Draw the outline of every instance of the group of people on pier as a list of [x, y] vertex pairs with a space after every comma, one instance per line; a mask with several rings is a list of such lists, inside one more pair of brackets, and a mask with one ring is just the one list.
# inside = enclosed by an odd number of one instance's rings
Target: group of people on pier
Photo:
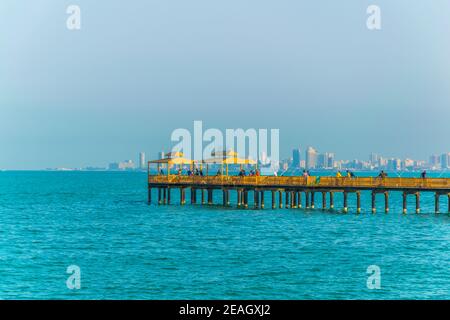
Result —
[[[241, 168], [237, 175], [241, 177], [250, 176], [261, 176], [259, 169], [250, 170], [248, 174], [245, 169]], [[338, 170], [335, 177], [340, 178], [357, 178], [354, 172], [347, 170], [344, 172]], [[204, 176], [202, 168], [195, 168], [186, 170], [186, 176]], [[377, 177], [383, 179], [389, 175], [383, 170], [381, 170]], [[302, 175], [304, 177], [308, 177], [311, 175], [309, 170], [303, 170]], [[421, 178], [425, 179], [427, 177], [427, 173], [425, 170], [420, 173]], [[222, 170], [220, 169], [216, 172], [216, 176], [222, 176]], [[183, 171], [180, 167], [176, 173], [181, 176]], [[159, 174], [164, 175], [163, 169], [160, 169]]]
[[[260, 176], [260, 172], [257, 168], [256, 170], [250, 170], [249, 174], [248, 175], [249, 176]], [[238, 176], [244, 177], [242, 176], [247, 176], [247, 173], [246, 173], [245, 169], [241, 169], [238, 174]]]

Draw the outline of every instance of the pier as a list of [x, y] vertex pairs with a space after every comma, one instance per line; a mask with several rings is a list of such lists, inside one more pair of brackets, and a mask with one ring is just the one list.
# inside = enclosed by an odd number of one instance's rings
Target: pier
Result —
[[240, 208], [249, 208], [249, 195], [253, 195], [253, 204], [255, 208], [265, 208], [267, 197], [271, 200], [270, 205], [272, 209], [279, 208], [299, 208], [314, 209], [319, 207], [315, 202], [315, 195], [320, 193], [322, 197], [321, 209], [334, 209], [334, 194], [343, 193], [343, 212], [348, 212], [349, 195], [353, 195], [356, 202], [357, 213], [361, 213], [361, 191], [371, 191], [371, 203], [372, 213], [376, 212], [375, 200], [378, 195], [384, 197], [385, 207], [385, 212], [389, 212], [389, 192], [396, 191], [402, 193], [403, 213], [407, 213], [407, 196], [415, 197], [415, 212], [420, 213], [420, 196], [422, 192], [434, 192], [434, 205], [436, 213], [440, 212], [440, 197], [446, 197], [448, 201], [447, 211], [450, 212], [450, 178], [396, 178], [358, 177], [354, 178], [344, 177], [321, 177], [311, 176], [307, 177], [289, 176], [197, 176], [167, 175], [156, 175], [148, 174], [148, 203], [152, 202], [152, 189], [157, 189], [158, 198], [157, 204], [171, 204], [171, 189], [179, 188], [180, 192], [179, 204], [184, 205], [186, 201], [186, 191], [190, 191], [190, 202], [195, 205], [200, 194], [201, 204], [213, 204], [213, 192], [220, 192], [222, 196], [222, 206], [230, 206], [230, 192], [235, 192], [237, 201], [235, 205]]
[[[220, 156], [197, 163], [200, 167], [206, 164], [206, 175], [186, 175], [170, 173], [170, 168], [178, 165], [180, 170], [183, 165], [188, 165], [192, 168], [195, 161], [183, 158], [181, 153], [162, 159], [148, 162], [148, 204], [152, 203], [152, 190], [157, 189], [157, 203], [161, 205], [172, 203], [171, 194], [171, 189], [179, 189], [180, 198], [178, 202], [181, 206], [186, 204], [186, 192], [189, 192], [191, 204], [213, 205], [213, 192], [218, 192], [222, 194], [220, 205], [227, 207], [234, 205], [239, 208], [249, 208], [249, 199], [253, 195], [253, 207], [259, 209], [265, 209], [267, 202], [272, 209], [280, 208], [303, 209], [340, 210], [346, 214], [349, 210], [349, 199], [355, 201], [357, 214], [362, 212], [361, 192], [371, 192], [371, 212], [376, 214], [376, 197], [384, 197], [384, 212], [389, 213], [389, 195], [393, 192], [399, 192], [402, 196], [402, 212], [407, 213], [407, 197], [414, 197], [415, 203], [415, 212], [420, 214], [421, 206], [420, 198], [422, 193], [427, 192], [434, 194], [434, 208], [436, 213], [441, 212], [440, 203], [441, 197], [447, 197], [447, 212], [450, 213], [450, 178], [414, 178], [392, 177], [346, 177], [312, 176], [228, 176], [228, 165], [234, 164], [241, 165], [257, 165], [254, 161], [238, 158], [236, 152], [222, 152]], [[208, 164], [220, 164], [222, 168], [226, 167], [226, 174], [208, 175]], [[334, 198], [336, 193], [341, 193], [343, 200], [342, 208], [335, 208]], [[156, 174], [152, 174], [150, 170], [150, 164], [158, 164]], [[236, 203], [232, 204], [230, 200], [230, 192], [236, 193]], [[321, 203], [316, 204], [316, 194], [321, 194]], [[166, 166], [167, 174], [162, 174], [160, 166]]]

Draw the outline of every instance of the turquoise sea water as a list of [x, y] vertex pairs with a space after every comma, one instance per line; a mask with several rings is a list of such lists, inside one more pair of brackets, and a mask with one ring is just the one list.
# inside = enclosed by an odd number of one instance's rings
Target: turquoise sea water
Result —
[[[0, 172], [0, 299], [280, 299], [450, 299], [450, 216], [446, 213], [435, 215], [433, 194], [422, 194], [422, 214], [414, 214], [414, 198], [408, 199], [408, 215], [401, 214], [401, 193], [391, 193], [390, 214], [383, 213], [383, 197], [377, 198], [378, 214], [370, 214], [370, 194], [362, 194], [363, 214], [355, 214], [355, 199], [349, 195], [350, 214], [344, 214], [334, 211], [287, 209], [241, 210], [216, 206], [178, 205], [178, 194], [175, 189], [172, 194], [173, 204], [169, 206], [147, 205], [146, 173], [128, 172]], [[78, 265], [81, 269], [81, 290], [69, 290], [66, 285], [68, 265]], [[378, 265], [381, 270], [381, 289], [367, 289], [368, 265]], [[447, 199], [441, 198], [441, 211], [447, 212]], [[342, 208], [342, 198], [336, 194], [336, 208]], [[215, 203], [221, 203], [221, 192], [215, 194]], [[320, 194], [315, 202], [321, 207]], [[271, 203], [267, 193], [266, 204]], [[236, 195], [231, 193], [234, 204]]]

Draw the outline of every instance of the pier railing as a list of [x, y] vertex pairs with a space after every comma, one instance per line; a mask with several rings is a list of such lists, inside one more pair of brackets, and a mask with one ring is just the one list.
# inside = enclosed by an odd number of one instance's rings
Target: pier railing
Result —
[[294, 187], [292, 188], [304, 187], [345, 188], [368, 188], [375, 189], [379, 188], [398, 189], [428, 189], [433, 190], [446, 189], [450, 189], [450, 178], [406, 178], [388, 177], [384, 178], [374, 177], [358, 177], [354, 178], [346, 177], [325, 177], [311, 176], [307, 177], [299, 176], [246, 176], [242, 177], [238, 176], [200, 176], [162, 175], [148, 175], [148, 184], [198, 185], [213, 186], [228, 186], [277, 187]]

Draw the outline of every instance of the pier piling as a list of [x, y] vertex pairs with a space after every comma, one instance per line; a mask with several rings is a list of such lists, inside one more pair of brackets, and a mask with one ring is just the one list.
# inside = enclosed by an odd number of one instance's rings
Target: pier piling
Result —
[[298, 208], [302, 208], [302, 192], [300, 191], [297, 192], [298, 196]]
[[403, 213], [406, 214], [407, 212], [407, 193], [405, 192], [403, 192], [402, 197], [402, 201]]
[[439, 213], [440, 208], [439, 207], [440, 194], [437, 191], [435, 194], [435, 213]]
[[361, 192], [359, 191], [356, 192], [357, 202], [357, 213], [360, 213], [361, 211]]
[[310, 208], [309, 195], [309, 191], [306, 191], [305, 194], [305, 205], [306, 209], [309, 209]]
[[343, 203], [344, 209], [343, 207], [343, 212], [346, 213], [348, 212], [348, 193], [344, 191], [343, 196]]
[[280, 209], [283, 208], [282, 193], [281, 189], [279, 192], [279, 207]]
[[416, 205], [416, 213], [420, 213], [420, 193], [418, 192], [415, 193]]
[[376, 195], [375, 191], [372, 191], [371, 197], [371, 201], [372, 213], [376, 213]]
[[260, 195], [261, 201], [260, 199], [261, 203], [261, 209], [264, 209], [265, 204], [264, 203], [264, 190], [262, 190], [260, 191]]
[[385, 204], [385, 213], [388, 213], [389, 211], [389, 194], [386, 190], [386, 192], [384, 192]]
[[271, 192], [272, 200], [271, 198], [272, 202], [272, 209], [275, 209], [276, 205], [275, 195], [275, 191], [273, 189]]

